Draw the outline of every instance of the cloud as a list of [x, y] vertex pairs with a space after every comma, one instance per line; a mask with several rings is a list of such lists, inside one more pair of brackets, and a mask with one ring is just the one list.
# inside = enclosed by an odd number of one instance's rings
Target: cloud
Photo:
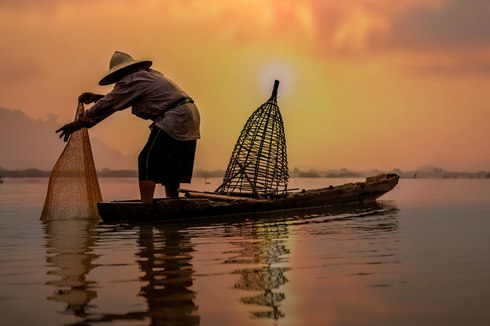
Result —
[[362, 0], [340, 1], [309, 0], [304, 2], [308, 7], [318, 32], [316, 41], [323, 46], [323, 49], [332, 51], [339, 50], [348, 50], [356, 52], [363, 51], [369, 52], [373, 49], [381, 47], [385, 49], [395, 48], [412, 49], [452, 48], [462, 46], [488, 47], [490, 43], [490, 2], [486, 0], [402, 0], [398, 1], [376, 0]]
[[[490, 3], [486, 0], [353, 0], [346, 1], [328, 0], [305, 0], [287, 1], [265, 0], [236, 0], [232, 2], [223, 0], [213, 0], [204, 2], [200, 0], [170, 0], [162, 2], [141, 1], [136, 7], [132, 1], [95, 0], [5, 0], [0, 2], [0, 9], [15, 8], [22, 15], [34, 10], [49, 12], [54, 22], [72, 25], [58, 15], [76, 14], [82, 19], [91, 17], [91, 25], [100, 23], [102, 18], [107, 24], [103, 27], [109, 31], [113, 30], [114, 22], [127, 16], [127, 8], [133, 8], [134, 23], [152, 21], [156, 28], [180, 27], [178, 35], [190, 30], [207, 39], [222, 37], [236, 43], [279, 40], [286, 40], [298, 42], [311, 42], [320, 47], [327, 53], [338, 51], [368, 51], [374, 46], [413, 48], [472, 44], [477, 45], [490, 43]], [[112, 11], [110, 16], [100, 14], [105, 11]], [[161, 36], [173, 38], [168, 33]], [[133, 27], [142, 31], [144, 27]], [[99, 29], [102, 36], [106, 33]]]
[[[388, 163], [400, 167], [431, 162], [416, 155], [429, 142], [435, 144], [428, 153], [432, 153], [438, 142], [444, 142], [448, 132], [441, 129], [459, 124], [478, 108], [488, 102], [486, 77], [490, 72], [485, 2], [475, 0], [219, 0], [171, 0], [161, 1], [95, 0], [0, 1], [0, 38], [4, 45], [0, 67], [0, 105], [12, 109], [20, 109], [31, 117], [44, 118], [47, 112], [57, 114], [62, 122], [72, 120], [77, 96], [84, 91], [104, 93], [112, 88], [99, 88], [98, 79], [107, 72], [110, 57], [115, 50], [127, 52], [137, 59], [153, 59], [155, 69], [162, 71], [195, 98], [202, 113], [202, 139], [199, 143], [196, 161], [203, 161], [209, 169], [220, 168], [227, 162], [238, 132], [252, 110], [262, 103], [258, 77], [271, 63], [280, 62], [292, 72], [285, 77], [295, 80], [290, 95], [279, 98], [287, 126], [291, 162], [320, 160], [341, 167], [356, 163], [375, 167], [389, 159], [373, 156], [371, 163], [366, 162], [368, 148], [394, 148], [388, 153], [399, 151], [399, 163]], [[136, 155], [146, 142], [148, 128], [146, 122], [131, 116], [129, 110], [113, 116], [91, 130], [94, 146], [98, 137], [125, 154]], [[485, 112], [482, 116], [460, 131], [466, 140], [468, 131], [484, 129]], [[412, 136], [415, 126], [420, 144], [412, 145], [402, 137]], [[51, 128], [45, 133], [54, 140], [53, 146], [62, 146]], [[60, 154], [56, 149], [53, 154], [39, 153], [55, 160]], [[31, 140], [27, 140], [12, 150], [22, 150]], [[446, 156], [461, 164], [461, 155]], [[286, 81], [282, 79], [280, 91], [286, 89]], [[395, 135], [387, 136], [386, 124]], [[441, 116], [447, 117], [447, 123], [440, 124]], [[434, 141], [434, 130], [442, 137]], [[463, 74], [472, 75], [467, 78], [457, 78]], [[483, 155], [478, 149], [472, 156]], [[432, 78], [419, 78], [420, 73]], [[413, 118], [426, 114], [429, 118]], [[394, 146], [397, 137], [403, 140]], [[0, 139], [0, 148], [6, 140]]]
[[16, 62], [4, 62], [0, 64], [0, 86], [5, 86], [24, 82], [42, 73], [43, 71], [42, 66], [27, 62], [22, 63]]
[[445, 61], [447, 62], [434, 60], [435, 61], [427, 64], [419, 64], [415, 67], [412, 67], [415, 73], [429, 74], [443, 77], [471, 75], [476, 76], [490, 76], [490, 59], [475, 58], [471, 59], [465, 57], [458, 60]]
[[486, 0], [447, 0], [434, 7], [428, 8], [415, 8], [405, 13], [394, 21], [388, 38], [373, 45], [382, 51], [396, 53], [403, 53], [408, 68], [412, 71], [433, 76], [456, 77], [463, 75], [484, 76], [490, 76], [490, 3]]
[[89, 2], [97, 0], [2, 0], [0, 3], [0, 9], [2, 10], [25, 11], [25, 10], [40, 9], [44, 11], [50, 10], [61, 3], [65, 3], [69, 2], [74, 3], [80, 3], [80, 4]]
[[[304, 33], [305, 29], [299, 28], [298, 20], [289, 20], [276, 19], [276, 31], [296, 29], [302, 41], [293, 41], [303, 45], [309, 42], [311, 50], [324, 59], [373, 62], [384, 60], [389, 65], [414, 72], [439, 76], [480, 75], [488, 75], [490, 63], [490, 2], [486, 0], [402, 0], [398, 1], [376, 0], [331, 1], [317, 0], [306, 0], [296, 3], [301, 3], [310, 23], [308, 38]], [[290, 5], [289, 10], [298, 13], [298, 8]], [[280, 37], [285, 37], [279, 32]]]
[[394, 21], [390, 37], [388, 44], [391, 45], [408, 49], [431, 49], [438, 48], [444, 50], [465, 50], [460, 47], [470, 48], [468, 47], [487, 48], [490, 46], [490, 2], [487, 0], [448, 0], [436, 8], [416, 8]]

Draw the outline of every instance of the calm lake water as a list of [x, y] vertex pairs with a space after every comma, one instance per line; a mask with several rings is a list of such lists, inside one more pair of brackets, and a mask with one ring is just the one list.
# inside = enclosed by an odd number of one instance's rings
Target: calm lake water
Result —
[[[130, 224], [105, 224], [94, 221], [39, 221], [47, 189], [47, 179], [5, 179], [0, 190], [0, 325], [331, 325], [490, 325], [490, 179], [401, 179], [398, 186], [375, 204], [353, 205], [281, 213], [253, 214], [240, 218], [206, 219], [184, 223]], [[139, 198], [137, 183], [132, 179], [99, 179], [104, 200]], [[291, 179], [290, 188], [310, 189], [364, 180], [358, 179]], [[208, 179], [212, 184], [205, 184], [203, 179], [196, 178], [188, 188], [199, 190], [213, 190], [220, 184], [220, 179]], [[164, 196], [161, 187], [156, 196]]]

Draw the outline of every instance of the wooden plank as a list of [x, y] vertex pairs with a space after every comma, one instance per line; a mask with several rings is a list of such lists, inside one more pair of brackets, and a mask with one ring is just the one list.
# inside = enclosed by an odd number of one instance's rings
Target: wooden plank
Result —
[[201, 198], [208, 199], [216, 201], [225, 201], [229, 202], [238, 200], [242, 200], [254, 202], [258, 201], [257, 199], [245, 197], [233, 196], [218, 195], [205, 193], [201, 192], [186, 192], [186, 197], [189, 198]]

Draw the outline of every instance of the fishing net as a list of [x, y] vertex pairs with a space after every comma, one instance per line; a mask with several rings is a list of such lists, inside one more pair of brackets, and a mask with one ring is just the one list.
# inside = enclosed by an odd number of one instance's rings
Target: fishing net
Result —
[[243, 129], [236, 144], [226, 171], [223, 183], [216, 191], [222, 193], [251, 193], [255, 195], [286, 193], [289, 177], [287, 159], [285, 135], [282, 117], [277, 104], [277, 92], [279, 83], [276, 79], [272, 94], [268, 101], [262, 105], [250, 116]]
[[[72, 133], [62, 153], [54, 167], [51, 173], [49, 181], [47, 195], [40, 220], [63, 220], [86, 219], [100, 219], [97, 209], [97, 202], [101, 202], [102, 198], [97, 177], [87, 127]], [[78, 103], [76, 118], [85, 111], [82, 103]]]

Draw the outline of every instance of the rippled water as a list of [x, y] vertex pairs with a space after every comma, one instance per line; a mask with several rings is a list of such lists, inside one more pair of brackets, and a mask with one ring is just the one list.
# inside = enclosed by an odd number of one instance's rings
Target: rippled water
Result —
[[[251, 214], [241, 217], [194, 220], [180, 223], [130, 224], [106, 224], [95, 221], [39, 221], [48, 179], [7, 179], [0, 187], [0, 325], [490, 325], [490, 279], [490, 179], [401, 179], [399, 186], [376, 203], [273, 213]], [[137, 198], [139, 189], [132, 179], [100, 179], [105, 200]], [[290, 186], [309, 189], [360, 180], [323, 179], [293, 179]], [[198, 190], [214, 189], [219, 183], [215, 178], [206, 186], [203, 179], [196, 179], [191, 187]]]

